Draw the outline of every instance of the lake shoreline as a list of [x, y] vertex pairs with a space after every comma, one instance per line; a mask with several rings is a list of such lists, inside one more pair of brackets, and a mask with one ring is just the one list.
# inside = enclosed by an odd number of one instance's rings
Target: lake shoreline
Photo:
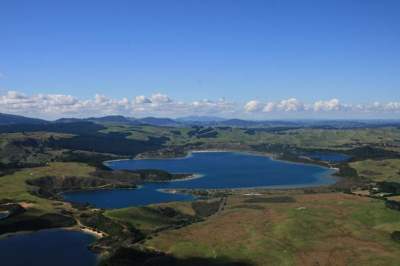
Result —
[[[315, 170], [309, 170], [313, 176], [307, 177], [300, 172], [292, 172], [292, 181], [279, 181], [280, 172], [268, 174], [275, 182], [253, 181], [247, 181], [244, 183], [236, 183], [233, 181], [224, 185], [223, 184], [203, 183], [207, 181], [199, 181], [197, 187], [192, 186], [178, 183], [202, 178], [208, 176], [208, 174], [200, 174], [198, 173], [188, 174], [183, 178], [148, 182], [144, 182], [141, 187], [133, 188], [129, 188], [126, 190], [137, 190], [139, 194], [144, 193], [152, 193], [141, 190], [148, 187], [155, 192], [179, 195], [191, 195], [195, 199], [198, 192], [221, 191], [219, 192], [247, 190], [282, 190], [305, 189], [325, 189], [336, 184], [340, 181], [339, 173], [339, 169], [329, 166], [307, 162], [296, 162], [280, 159], [275, 155], [251, 151], [245, 151], [214, 149], [208, 149], [206, 150], [191, 150], [183, 157], [164, 159], [155, 158], [146, 160], [184, 160], [196, 154], [203, 153], [232, 153], [233, 159], [236, 155], [247, 156], [254, 156], [260, 158], [266, 158], [273, 166], [274, 162], [293, 165], [291, 166], [286, 165], [280, 166], [283, 172], [284, 167], [311, 167]], [[82, 190], [80, 189], [62, 194], [64, 201], [80, 203], [82, 200], [74, 200], [74, 197], [80, 197], [79, 192], [101, 191], [108, 190], [112, 191], [125, 190], [124, 188], [109, 188]], [[113, 171], [118, 170], [118, 166], [113, 167], [112, 162], [125, 161], [139, 161], [147, 159], [120, 159], [120, 160], [105, 161]], [[148, 203], [144, 199], [144, 203], [136, 202], [136, 200], [132, 200], [131, 206], [144, 206], [148, 204], [157, 204], [157, 201]], [[151, 162], [144, 163], [143, 169], [148, 169], [153, 168], [162, 170], [162, 166], [153, 166]], [[182, 200], [173, 198], [169, 200], [164, 199], [159, 202], [177, 201]], [[190, 170], [183, 168], [175, 171], [188, 172], [195, 169], [189, 168]], [[253, 180], [261, 180], [256, 176], [252, 176]], [[100, 208], [119, 208], [118, 206], [104, 207]], [[88, 200], [89, 204], [97, 207], [96, 203], [92, 203]], [[155, 198], [159, 197], [155, 194], [148, 194]], [[133, 167], [132, 171], [140, 169]], [[185, 164], [183, 161], [177, 164]], [[241, 162], [235, 162], [236, 166]], [[72, 192], [78, 192], [77, 196]], [[244, 174], [249, 171], [245, 170]], [[163, 163], [169, 164], [167, 161]], [[153, 189], [154, 183], [156, 187]], [[197, 193], [192, 193], [195, 190]], [[166, 184], [165, 186], [160, 184]]]
[[[332, 178], [336, 178], [334, 176], [340, 169], [336, 167], [332, 167], [331, 163], [320, 162], [316, 161], [311, 158], [307, 158], [311, 161], [309, 162], [302, 162], [291, 160], [279, 158], [276, 154], [260, 152], [248, 150], [223, 149], [206, 149], [204, 150], [191, 150], [187, 151], [186, 155], [182, 156], [166, 158], [160, 157], [142, 157], [138, 158], [140, 154], [130, 159], [123, 159], [109, 160], [102, 162], [105, 166], [109, 167], [108, 163], [116, 162], [120, 161], [141, 160], [180, 160], [189, 158], [195, 153], [213, 153], [230, 152], [235, 153], [246, 154], [252, 156], [258, 156], [267, 157], [272, 160], [275, 161], [293, 164], [298, 165], [309, 165], [326, 169], [332, 169], [336, 172], [331, 174]], [[181, 179], [173, 179], [177, 181], [181, 180], [185, 180], [186, 178]], [[170, 182], [169, 180], [164, 182]], [[191, 178], [187, 179], [190, 180]]]
[[[340, 169], [336, 167], [332, 167], [331, 165], [311, 162], [302, 162], [280, 159], [274, 154], [244, 150], [222, 149], [207, 149], [205, 150], [191, 150], [187, 152], [185, 156], [174, 157], [170, 158], [154, 157], [148, 158], [137, 156], [132, 159], [125, 159], [104, 161], [106, 164], [118, 161], [145, 160], [183, 160], [191, 157], [195, 153], [237, 153], [252, 156], [266, 157], [273, 161], [274, 161], [297, 165], [304, 165], [316, 167], [326, 170], [327, 172], [322, 174], [314, 184], [279, 185], [261, 186], [250, 187], [214, 188], [177, 188], [157, 189], [158, 192], [177, 194], [190, 194], [190, 191], [206, 191], [210, 190], [215, 191], [227, 191], [246, 190], [265, 189], [269, 190], [278, 189], [285, 190], [314, 188], [331, 186], [338, 182], [339, 176], [336, 175]], [[205, 175], [198, 174], [194, 174], [187, 178], [160, 181], [168, 183], [191, 180], [203, 177]], [[325, 178], [333, 182], [322, 182], [320, 181]], [[154, 182], [146, 182], [149, 183], [156, 183]], [[182, 191], [187, 191], [183, 193]]]
[[267, 153], [249, 150], [224, 149], [207, 149], [203, 150], [190, 150], [185, 153], [187, 154], [183, 156], [171, 157], [164, 157], [150, 156], [140, 157], [143, 155], [139, 154], [133, 158], [129, 158], [110, 160], [103, 161], [103, 165], [109, 167], [108, 163], [116, 162], [120, 161], [141, 160], [177, 160], [186, 159], [191, 157], [193, 153], [213, 153], [228, 152], [245, 154], [255, 156], [261, 156], [270, 158], [271, 160], [294, 164], [318, 166], [324, 168], [332, 168], [330, 163], [326, 163], [322, 161], [317, 161], [309, 157], [306, 158], [311, 162], [301, 162], [293, 160], [277, 158], [279, 157], [275, 154], [271, 153]]
[[29, 230], [19, 231], [7, 233], [0, 235], [0, 240], [20, 235], [32, 234], [37, 232], [50, 231], [56, 231], [60, 230], [69, 231], [79, 232], [91, 235], [95, 237], [97, 240], [105, 236], [101, 233], [99, 233], [92, 229], [87, 228], [81, 228], [77, 225], [73, 225], [75, 226], [67, 227], [59, 227], [47, 228], [36, 230]]
[[[339, 168], [326, 168], [331, 173], [325, 173], [321, 176], [319, 176], [319, 180], [314, 184], [307, 184], [285, 185], [280, 185], [258, 186], [249, 187], [223, 188], [174, 188], [158, 189], [157, 191], [165, 193], [178, 194], [192, 194], [194, 197], [193, 192], [196, 191], [202, 191], [223, 192], [232, 191], [232, 192], [244, 190], [297, 190], [328, 187], [335, 184], [337, 182], [337, 178], [332, 175], [338, 172]], [[325, 178], [332, 179], [332, 183], [317, 182]]]

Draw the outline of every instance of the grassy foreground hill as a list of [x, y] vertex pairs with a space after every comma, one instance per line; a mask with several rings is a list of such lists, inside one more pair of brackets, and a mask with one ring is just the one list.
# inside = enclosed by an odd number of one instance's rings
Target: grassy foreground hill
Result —
[[262, 195], [254, 196], [236, 195], [229, 197], [224, 210], [205, 221], [179, 229], [162, 232], [144, 243], [146, 247], [171, 254], [179, 258], [201, 257], [219, 259], [228, 258], [235, 261], [244, 261], [250, 265], [394, 265], [398, 265], [398, 259], [400, 255], [400, 244], [393, 241], [390, 236], [391, 232], [395, 230], [400, 230], [400, 212], [385, 208], [383, 201], [339, 193], [327, 193], [325, 194], [297, 194], [291, 195], [295, 202], [281, 202], [268, 200], [272, 195]]
[[373, 181], [381, 181], [396, 182], [400, 182], [400, 159], [388, 159], [384, 160], [366, 160], [354, 162], [350, 164], [351, 167], [357, 170], [358, 174], [364, 178], [369, 179]]

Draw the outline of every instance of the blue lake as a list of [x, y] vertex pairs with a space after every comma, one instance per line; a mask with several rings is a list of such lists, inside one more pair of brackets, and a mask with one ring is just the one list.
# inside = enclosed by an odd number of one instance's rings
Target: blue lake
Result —
[[113, 169], [124, 169], [128, 170], [143, 169], [161, 169], [173, 173], [194, 173], [202, 176], [195, 179], [181, 181], [152, 183], [146, 183], [140, 189], [101, 190], [65, 193], [64, 198], [68, 201], [85, 203], [87, 202], [100, 208], [118, 208], [130, 206], [137, 206], [164, 202], [190, 200], [194, 199], [189, 195], [165, 193], [159, 189], [189, 188], [193, 189], [197, 188], [212, 189], [235, 188], [269, 187], [274, 188], [312, 186], [332, 184], [336, 181], [331, 177], [333, 170], [319, 166], [306, 164], [293, 163], [274, 160], [268, 157], [244, 153], [232, 152], [194, 152], [186, 158], [168, 159], [125, 160], [108, 162], [107, 165]]
[[89, 266], [97, 264], [97, 256], [86, 247], [94, 240], [93, 236], [79, 232], [58, 229], [52, 230], [44, 230], [36, 232], [23, 234], [19, 234], [0, 239], [0, 265], [9, 266], [60, 266]]

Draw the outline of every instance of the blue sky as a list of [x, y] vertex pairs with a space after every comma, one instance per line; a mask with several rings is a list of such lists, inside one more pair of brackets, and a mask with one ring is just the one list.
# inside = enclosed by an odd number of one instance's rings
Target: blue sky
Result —
[[298, 1], [216, 0], [123, 1], [36, 1], [2, 0], [0, 6], [0, 96], [12, 90], [30, 97], [39, 94], [56, 94], [69, 95], [78, 99], [92, 99], [96, 93], [112, 99], [133, 98], [143, 95], [150, 98], [152, 94], [165, 94], [174, 101], [190, 102], [208, 99], [216, 101], [222, 97], [231, 102], [245, 104], [252, 100], [264, 103], [262, 110], [269, 101], [277, 103], [292, 98], [312, 106], [315, 102], [337, 99], [342, 103], [351, 105], [400, 102], [400, 2], [395, 0], [314, 1], [306, 0]]

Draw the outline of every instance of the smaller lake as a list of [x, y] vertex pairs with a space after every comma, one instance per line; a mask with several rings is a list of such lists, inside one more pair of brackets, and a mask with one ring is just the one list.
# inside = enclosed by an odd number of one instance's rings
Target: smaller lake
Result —
[[45, 230], [29, 233], [23, 233], [14, 235], [0, 239], [0, 265], [9, 266], [60, 266], [93, 266], [97, 264], [97, 256], [88, 249], [88, 245], [95, 240], [93, 236], [81, 232], [59, 229], [53, 229], [49, 230]]
[[190, 156], [176, 159], [155, 159], [111, 161], [106, 164], [113, 169], [135, 170], [140, 169], [159, 169], [174, 173], [195, 173], [202, 177], [194, 179], [170, 182], [147, 183], [138, 189], [124, 189], [89, 191], [65, 193], [64, 198], [68, 201], [84, 203], [89, 203], [100, 208], [116, 208], [145, 205], [149, 204], [174, 201], [193, 200], [191, 195], [174, 194], [161, 192], [162, 189], [198, 189], [253, 188], [257, 187], [280, 188], [314, 186], [331, 184], [335, 182], [331, 176], [333, 170], [321, 166], [286, 162], [274, 160], [269, 157], [237, 152], [193, 152]]

